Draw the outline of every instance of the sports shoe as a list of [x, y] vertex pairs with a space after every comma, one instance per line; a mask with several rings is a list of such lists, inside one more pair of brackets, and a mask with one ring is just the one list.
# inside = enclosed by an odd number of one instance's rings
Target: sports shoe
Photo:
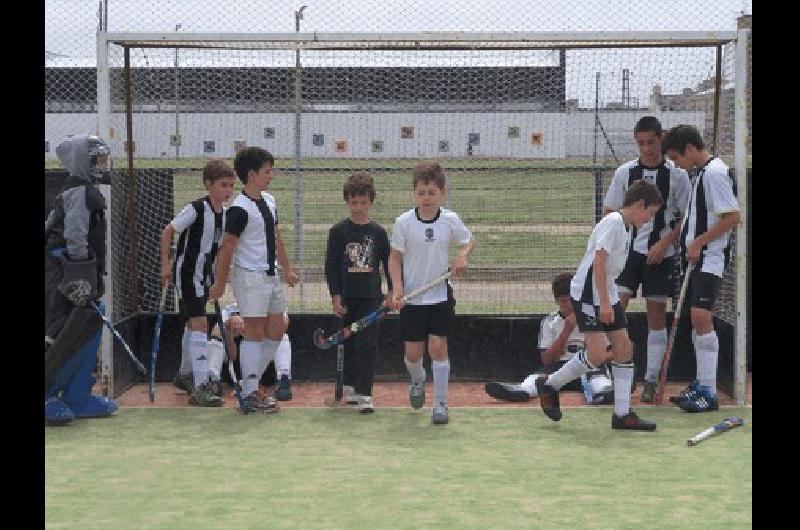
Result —
[[221, 381], [217, 380], [210, 380], [209, 383], [210, 389], [211, 387], [212, 394], [222, 399], [223, 394], [223, 390]]
[[191, 372], [187, 374], [182, 374], [178, 373], [173, 381], [173, 385], [179, 389], [185, 391], [190, 394], [194, 391], [194, 384], [193, 375]]
[[537, 390], [541, 407], [545, 414], [553, 421], [559, 421], [562, 416], [560, 409], [559, 394], [557, 390], [545, 383], [547, 376], [545, 375], [536, 379], [535, 383]]
[[424, 406], [425, 398], [425, 390], [424, 383], [420, 383], [412, 382], [409, 386], [409, 397], [410, 403], [413, 409], [419, 409]]
[[708, 386], [698, 385], [697, 390], [685, 400], [677, 403], [678, 407], [687, 412], [696, 413], [714, 411], [720, 409], [716, 395], [712, 395]]
[[528, 402], [530, 399], [530, 395], [518, 385], [499, 382], [490, 382], [485, 384], [485, 392], [490, 396], [496, 399], [511, 402]]
[[363, 414], [370, 414], [374, 412], [374, 407], [372, 397], [364, 395], [359, 395], [358, 400], [359, 412]]
[[679, 394], [678, 396], [670, 396], [669, 398], [670, 402], [676, 405], [690, 398], [696, 391], [699, 385], [699, 380], [694, 380], [683, 390]]
[[446, 424], [449, 422], [448, 409], [447, 404], [443, 402], [439, 402], [432, 408], [432, 414], [431, 419], [433, 424]]
[[654, 400], [657, 387], [657, 382], [645, 381], [644, 386], [641, 397], [641, 402], [646, 403], [652, 403]]
[[277, 400], [271, 397], [260, 397], [257, 392], [254, 392], [243, 398], [245, 403], [246, 409], [241, 412], [246, 413], [261, 413], [266, 414], [279, 412]]
[[189, 400], [189, 404], [192, 405], [207, 407], [217, 407], [222, 406], [223, 402], [221, 398], [214, 394], [214, 390], [212, 382], [208, 381], [196, 387], [190, 396]]
[[275, 399], [279, 401], [288, 401], [292, 399], [291, 380], [288, 375], [284, 374], [280, 378], [277, 383], [275, 393]]
[[639, 418], [633, 410], [630, 410], [625, 416], [618, 416], [614, 413], [612, 413], [612, 429], [627, 430], [654, 431], [656, 430], [656, 424]]
[[358, 395], [355, 391], [353, 386], [344, 385], [343, 389], [344, 391], [344, 395], [346, 404], [350, 405], [354, 405], [358, 404]]

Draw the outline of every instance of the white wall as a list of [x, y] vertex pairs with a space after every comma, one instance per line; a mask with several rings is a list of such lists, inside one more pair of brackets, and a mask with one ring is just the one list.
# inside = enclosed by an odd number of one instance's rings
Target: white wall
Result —
[[[592, 156], [594, 144], [594, 114], [590, 112], [554, 113], [509, 113], [307, 113], [302, 116], [302, 153], [304, 157], [336, 158], [428, 158], [466, 155], [469, 133], [480, 133], [480, 144], [473, 147], [473, 157], [564, 158], [568, 156]], [[291, 158], [294, 154], [294, 114], [194, 113], [179, 115], [182, 143], [180, 154], [182, 158], [209, 157], [234, 157], [234, 140], [244, 140], [249, 145], [263, 146], [279, 158]], [[176, 149], [170, 145], [170, 135], [174, 133], [175, 122], [174, 113], [139, 113], [133, 119], [136, 156], [147, 158], [173, 158]], [[55, 145], [69, 134], [97, 132], [96, 114], [45, 114], [45, 139], [50, 141], [50, 151], [45, 158], [55, 158]], [[631, 137], [636, 120], [649, 112], [601, 112], [601, 120], [613, 143], [618, 156], [625, 157], [637, 151]], [[665, 128], [681, 123], [693, 124], [703, 129], [705, 115], [701, 112], [665, 112], [657, 115]], [[121, 113], [111, 116], [116, 137], [108, 139], [117, 158], [124, 156], [125, 118]], [[216, 152], [208, 155], [202, 151], [205, 139], [216, 141]], [[414, 127], [414, 139], [401, 139], [400, 127]], [[334, 148], [334, 140], [347, 140], [347, 153], [337, 153]], [[371, 147], [372, 140], [383, 140], [383, 152], [373, 154]], [[510, 126], [520, 127], [520, 137], [512, 140], [506, 136]], [[531, 132], [543, 133], [542, 145], [531, 145]], [[312, 146], [312, 134], [324, 134], [324, 146]], [[450, 152], [438, 151], [440, 139], [450, 141]], [[604, 139], [598, 132], [598, 153], [607, 153]], [[265, 127], [275, 128], [275, 139], [265, 139]]]

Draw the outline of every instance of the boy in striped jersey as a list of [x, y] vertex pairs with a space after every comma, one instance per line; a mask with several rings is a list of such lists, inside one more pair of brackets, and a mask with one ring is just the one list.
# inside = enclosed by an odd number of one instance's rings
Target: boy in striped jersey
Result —
[[699, 131], [691, 125], [678, 125], [669, 131], [662, 143], [663, 152], [679, 166], [687, 170], [696, 170], [686, 215], [680, 234], [680, 246], [683, 259], [695, 265], [686, 292], [692, 326], [692, 339], [696, 356], [697, 376], [695, 381], [678, 396], [670, 397], [671, 401], [687, 412], [704, 412], [717, 410], [716, 379], [719, 344], [713, 323], [713, 308], [730, 255], [730, 238], [732, 230], [740, 222], [741, 214], [737, 199], [735, 182], [727, 165], [707, 151]]
[[230, 271], [232, 289], [244, 322], [244, 333], [239, 349], [239, 358], [242, 375], [242, 395], [248, 407], [241, 412], [277, 413], [277, 401], [273, 398], [263, 398], [258, 395], [259, 382], [268, 365], [272, 362], [286, 328], [284, 317], [286, 303], [278, 267], [280, 264], [286, 283], [293, 287], [299, 280], [287, 256], [278, 227], [279, 217], [275, 199], [267, 190], [272, 179], [274, 157], [263, 148], [253, 146], [239, 150], [234, 161], [234, 170], [245, 187], [234, 200], [226, 215], [223, 238], [216, 266], [215, 282], [210, 291], [209, 299], [216, 300], [223, 296]]
[[615, 173], [604, 200], [604, 215], [622, 207], [625, 190], [636, 181], [642, 179], [651, 180], [659, 189], [664, 203], [652, 220], [638, 229], [634, 228], [632, 246], [625, 267], [616, 282], [622, 308], [626, 311], [629, 299], [635, 297], [640, 284], [646, 303], [648, 329], [647, 346], [647, 363], [642, 402], [653, 402], [662, 360], [665, 354], [667, 340], [666, 321], [666, 301], [672, 294], [672, 275], [675, 265], [675, 245], [680, 229], [679, 215], [685, 211], [691, 187], [687, 173], [664, 158], [661, 149], [662, 126], [658, 119], [652, 116], [644, 116], [634, 126], [634, 138], [641, 156], [620, 166]]
[[[203, 184], [209, 194], [186, 205], [176, 217], [163, 229], [161, 237], [161, 274], [162, 286], [173, 280], [180, 299], [180, 311], [186, 322], [182, 343], [181, 365], [175, 382], [190, 394], [189, 404], [202, 406], [222, 406], [221, 390], [217, 381], [209, 379], [209, 364], [206, 352], [208, 329], [206, 306], [208, 299], [208, 278], [212, 270], [222, 232], [224, 211], [222, 203], [230, 199], [235, 181], [235, 175], [231, 167], [223, 160], [213, 159], [206, 164], [203, 171]], [[174, 264], [170, 267], [169, 252], [173, 236], [176, 232], [180, 233]]]
[[640, 419], [630, 407], [630, 390], [633, 377], [632, 346], [627, 330], [626, 316], [621, 306], [615, 280], [623, 269], [628, 256], [631, 240], [631, 227], [640, 227], [652, 219], [663, 203], [660, 193], [655, 184], [642, 179], [629, 186], [621, 209], [604, 216], [593, 229], [588, 241], [587, 250], [570, 285], [570, 292], [579, 330], [585, 335], [586, 350], [581, 350], [561, 368], [549, 376], [540, 376], [535, 382], [541, 406], [546, 415], [555, 422], [561, 419], [558, 391], [567, 383], [595, 369], [608, 359], [606, 336], [611, 343], [611, 354], [614, 385], [614, 410], [612, 416], [612, 429], [654, 431], [656, 424]]

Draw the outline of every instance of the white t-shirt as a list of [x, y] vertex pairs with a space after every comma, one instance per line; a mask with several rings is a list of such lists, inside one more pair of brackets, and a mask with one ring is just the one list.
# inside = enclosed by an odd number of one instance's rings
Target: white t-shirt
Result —
[[[652, 182], [659, 188], [664, 203], [652, 220], [638, 228], [633, 228], [634, 240], [632, 250], [646, 255], [653, 244], [666, 236], [675, 227], [669, 225], [676, 217], [685, 213], [691, 188], [691, 184], [687, 172], [677, 167], [669, 160], [664, 160], [657, 167], [644, 166], [638, 158], [625, 163], [617, 169], [604, 199], [604, 206], [612, 210], [617, 210], [623, 206], [625, 192], [636, 181], [642, 179]], [[675, 245], [669, 245], [663, 256], [668, 257], [675, 253]], [[658, 227], [654, 235], [653, 228]]]
[[[450, 242], [462, 247], [469, 243], [473, 236], [455, 212], [441, 207], [438, 213], [432, 220], [420, 221], [416, 207], [396, 217], [391, 238], [391, 247], [403, 253], [403, 281], [404, 293], [408, 294], [449, 270], [448, 249]], [[429, 305], [447, 301], [447, 284], [443, 282], [421, 295], [407, 301], [409, 305]]]
[[611, 212], [598, 222], [592, 231], [588, 242], [586, 252], [570, 285], [570, 294], [573, 299], [595, 306], [600, 304], [597, 288], [594, 281], [593, 266], [596, 251], [603, 249], [608, 253], [606, 260], [606, 282], [609, 300], [612, 305], [619, 301], [615, 280], [623, 270], [630, 248], [630, 229], [626, 227], [623, 217], [619, 212]]
[[[685, 222], [680, 239], [681, 244], [685, 252], [686, 247], [700, 234], [706, 232], [719, 222], [719, 216], [725, 213], [741, 211], [734, 191], [734, 182], [727, 165], [715, 156], [700, 170], [694, 180]], [[725, 255], [729, 252], [731, 229], [708, 244], [701, 254], [700, 271], [711, 273], [721, 278], [724, 274], [725, 262]]]
[[[541, 321], [538, 339], [538, 349], [543, 350], [547, 350], [556, 340], [561, 333], [565, 324], [565, 320], [561, 313], [557, 311], [548, 315]], [[585, 342], [584, 334], [580, 332], [576, 325], [568, 337], [564, 352], [558, 360], [566, 361], [572, 358], [574, 352], [569, 352], [569, 346], [576, 346], [583, 349]]]

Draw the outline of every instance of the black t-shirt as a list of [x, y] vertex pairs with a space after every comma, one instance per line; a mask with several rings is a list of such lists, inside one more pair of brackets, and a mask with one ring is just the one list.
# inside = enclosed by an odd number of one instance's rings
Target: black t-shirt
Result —
[[373, 221], [363, 225], [356, 224], [349, 219], [345, 219], [331, 228], [329, 232], [326, 255], [325, 274], [331, 296], [339, 294], [347, 298], [378, 298], [382, 296], [379, 265], [381, 262], [389, 290], [392, 288], [388, 272], [389, 242], [386, 230]]

